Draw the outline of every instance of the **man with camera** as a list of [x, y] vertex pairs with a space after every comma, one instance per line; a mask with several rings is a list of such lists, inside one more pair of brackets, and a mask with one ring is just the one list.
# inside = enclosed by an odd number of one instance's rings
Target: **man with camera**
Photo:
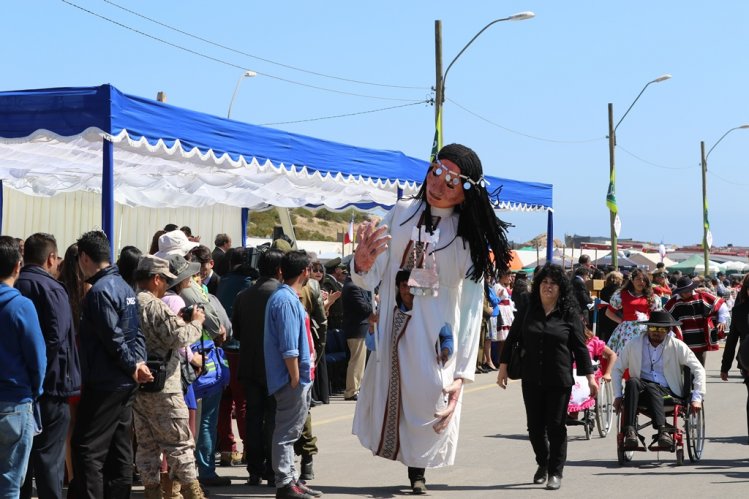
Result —
[[[145, 487], [146, 499], [162, 497], [160, 487], [161, 452], [165, 454], [171, 469], [171, 477], [180, 483], [182, 498], [202, 498], [203, 494], [197, 480], [194, 453], [195, 444], [189, 430], [187, 408], [182, 393], [179, 350], [199, 339], [205, 317], [203, 309], [198, 306], [193, 307], [188, 323], [173, 312], [161, 299], [172, 283], [179, 280], [181, 276], [170, 272], [169, 261], [147, 254], [141, 259], [135, 273], [135, 279], [140, 290], [137, 296], [140, 322], [149, 355], [149, 366], [154, 377], [154, 382], [141, 386], [134, 403], [134, 422], [138, 445], [135, 461]], [[191, 272], [188, 264], [183, 270], [182, 274]], [[167, 487], [173, 490], [170, 478]]]

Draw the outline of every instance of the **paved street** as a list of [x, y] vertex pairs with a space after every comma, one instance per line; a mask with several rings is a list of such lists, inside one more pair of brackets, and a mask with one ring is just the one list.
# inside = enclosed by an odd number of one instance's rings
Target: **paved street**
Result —
[[[749, 460], [744, 410], [747, 391], [736, 375], [726, 383], [718, 378], [719, 353], [708, 354], [708, 394], [705, 405], [708, 437], [702, 461], [691, 465], [687, 456], [685, 466], [675, 467], [675, 454], [636, 453], [631, 465], [623, 468], [617, 463], [614, 433], [602, 440], [595, 431], [591, 440], [585, 441], [583, 426], [569, 428], [568, 460], [562, 487], [556, 496], [581, 497], [588, 495], [613, 498], [624, 497], [746, 497], [749, 492]], [[530, 482], [536, 467], [525, 430], [524, 413], [519, 382], [513, 382], [504, 393], [494, 384], [495, 374], [477, 375], [477, 381], [466, 389], [457, 464], [453, 467], [426, 472], [430, 498], [533, 497], [552, 493]], [[374, 457], [362, 447], [350, 432], [354, 403], [335, 398], [329, 405], [313, 408], [314, 425], [320, 451], [315, 460], [316, 479], [309, 484], [323, 491], [325, 498], [367, 497], [374, 498], [392, 498], [410, 495], [405, 466]], [[211, 497], [274, 497], [274, 488], [244, 486], [247, 475], [243, 467], [219, 468], [219, 474], [232, 477], [233, 487], [211, 489]]]

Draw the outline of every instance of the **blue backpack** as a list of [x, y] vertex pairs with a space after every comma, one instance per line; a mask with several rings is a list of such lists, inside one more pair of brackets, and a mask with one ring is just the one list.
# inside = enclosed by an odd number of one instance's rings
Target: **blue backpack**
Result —
[[212, 340], [200, 338], [202, 339], [191, 345], [191, 349], [195, 352], [200, 353], [203, 357], [203, 367], [201, 375], [192, 383], [194, 394], [196, 399], [200, 399], [214, 394], [223, 390], [229, 383], [230, 374], [228, 361], [225, 356], [223, 349], [216, 346]]

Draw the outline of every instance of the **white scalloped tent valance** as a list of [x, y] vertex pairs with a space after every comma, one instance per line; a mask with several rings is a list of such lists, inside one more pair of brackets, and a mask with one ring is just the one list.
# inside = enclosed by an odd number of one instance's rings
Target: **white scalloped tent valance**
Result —
[[107, 136], [116, 144], [114, 152], [115, 201], [123, 205], [157, 208], [201, 207], [217, 204], [260, 209], [270, 206], [291, 207], [318, 205], [340, 210], [353, 202], [370, 203], [383, 206], [392, 205], [397, 200], [399, 184], [406, 196], [418, 191], [418, 184], [411, 182], [386, 181], [358, 176], [326, 173], [308, 170], [305, 166], [274, 164], [268, 159], [261, 165], [254, 157], [248, 161], [241, 155], [237, 161], [225, 154], [218, 157], [211, 151], [204, 153], [195, 148], [186, 151], [178, 140], [168, 147], [162, 140], [153, 146], [143, 138], [133, 140], [125, 129], [113, 137], [96, 128], [90, 128], [80, 134], [66, 138], [42, 129], [23, 139], [0, 139], [0, 176], [6, 186], [29, 195], [44, 196], [73, 191], [101, 192], [102, 139]]

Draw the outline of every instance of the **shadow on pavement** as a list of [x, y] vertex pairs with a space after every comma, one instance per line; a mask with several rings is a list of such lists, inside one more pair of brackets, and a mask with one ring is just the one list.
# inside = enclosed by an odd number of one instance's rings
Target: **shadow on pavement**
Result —
[[[402, 487], [356, 487], [334, 486], [327, 486], [313, 487], [322, 492], [326, 495], [341, 495], [347, 497], [367, 497], [381, 499], [399, 497], [412, 495], [409, 490], [405, 485]], [[428, 489], [432, 488], [431, 484], [427, 484]]]
[[514, 440], [523, 440], [528, 441], [529, 438], [527, 434], [495, 434], [493, 435], [486, 435], [485, 438], [507, 439]]

